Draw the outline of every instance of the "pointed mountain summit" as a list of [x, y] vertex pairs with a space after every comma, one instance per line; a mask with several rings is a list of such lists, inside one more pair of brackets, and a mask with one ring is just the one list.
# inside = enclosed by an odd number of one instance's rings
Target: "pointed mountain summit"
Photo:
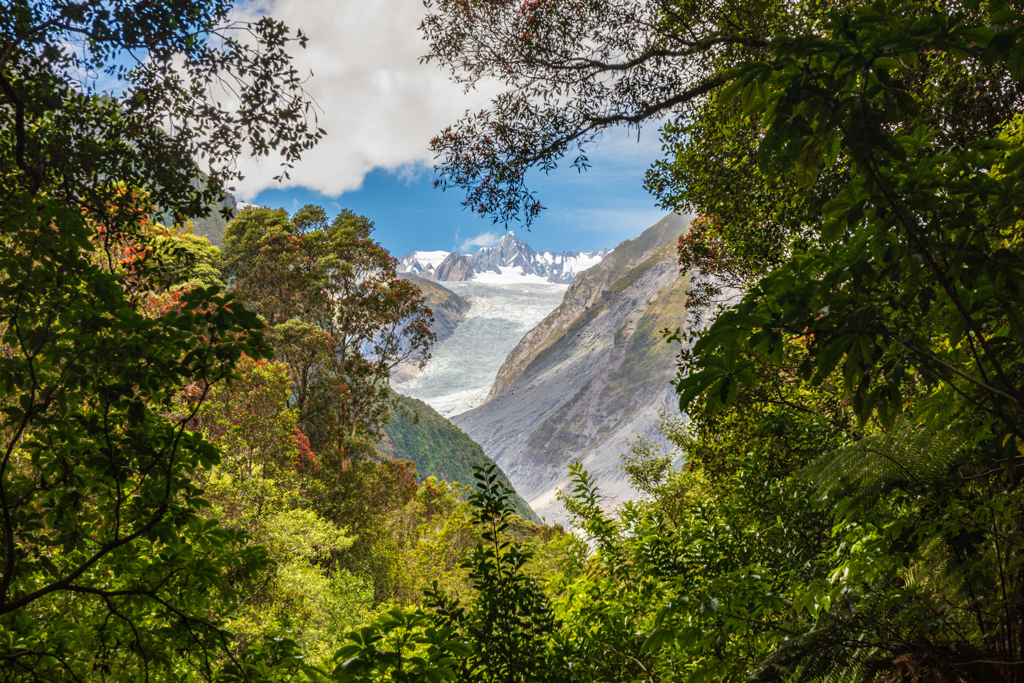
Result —
[[538, 252], [509, 230], [494, 247], [483, 247], [473, 254], [466, 256], [453, 252], [435, 251], [431, 252], [419, 251], [401, 258], [398, 268], [400, 272], [411, 272], [423, 278], [439, 281], [459, 281], [482, 279], [489, 281], [514, 282], [518, 280], [538, 282], [543, 281], [559, 284], [569, 284], [576, 274], [599, 263], [612, 250], [604, 249], [587, 252]]
[[437, 281], [465, 281], [472, 280], [475, 274], [474, 270], [466, 256], [453, 252], [446, 257], [433, 271], [432, 278]]
[[489, 271], [501, 273], [501, 267], [517, 267], [524, 268], [524, 273], [529, 271], [537, 253], [524, 241], [516, 237], [514, 233], [510, 231], [502, 237], [494, 247], [483, 247], [470, 257], [472, 265], [477, 272]]
[[568, 284], [576, 274], [600, 262], [611, 250], [604, 249], [584, 253], [578, 252], [536, 252], [523, 240], [517, 237], [511, 230], [493, 247], [483, 247], [470, 257], [470, 262], [477, 273], [490, 272], [505, 274], [512, 272], [518, 275], [529, 276], [538, 276], [553, 283]]

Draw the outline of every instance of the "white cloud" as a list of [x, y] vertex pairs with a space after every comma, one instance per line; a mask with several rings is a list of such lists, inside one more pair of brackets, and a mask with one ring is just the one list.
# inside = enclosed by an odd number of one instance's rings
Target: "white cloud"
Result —
[[459, 246], [458, 252], [467, 252], [479, 247], [491, 247], [497, 244], [501, 236], [494, 232], [484, 232], [463, 241]]
[[[495, 92], [474, 91], [465, 95], [438, 66], [418, 63], [428, 47], [416, 29], [425, 13], [422, 3], [415, 0], [346, 0], [338, 2], [317, 2], [313, 0], [274, 0], [243, 8], [241, 18], [253, 18], [265, 14], [285, 22], [293, 31], [299, 27], [310, 37], [305, 50], [295, 47], [294, 62], [300, 73], [314, 72], [305, 87], [321, 108], [320, 125], [328, 134], [317, 147], [305, 154], [283, 186], [303, 186], [333, 196], [358, 188], [368, 172], [378, 167], [401, 172], [433, 163], [428, 147], [429, 141], [438, 131], [461, 117], [465, 110], [480, 108]], [[240, 160], [240, 167], [246, 178], [236, 185], [238, 196], [249, 198], [265, 188], [279, 186], [271, 179], [280, 172], [277, 159], [271, 158]]]

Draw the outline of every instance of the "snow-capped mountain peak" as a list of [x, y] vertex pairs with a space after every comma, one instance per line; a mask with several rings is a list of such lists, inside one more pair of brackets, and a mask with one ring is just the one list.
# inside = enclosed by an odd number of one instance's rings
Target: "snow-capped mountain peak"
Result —
[[[483, 247], [473, 254], [465, 257], [472, 271], [471, 277], [467, 268], [447, 269], [437, 273], [437, 280], [470, 279], [492, 282], [549, 282], [559, 284], [568, 284], [576, 274], [600, 262], [612, 250], [604, 249], [588, 252], [538, 252], [509, 230], [493, 247]], [[450, 252], [436, 251], [418, 251], [401, 258], [398, 270], [412, 273], [434, 280], [434, 274], [441, 262], [448, 258]]]
[[401, 256], [397, 269], [400, 272], [410, 272], [414, 274], [429, 278], [429, 274], [447, 258], [451, 252], [443, 251], [416, 251], [409, 255]]

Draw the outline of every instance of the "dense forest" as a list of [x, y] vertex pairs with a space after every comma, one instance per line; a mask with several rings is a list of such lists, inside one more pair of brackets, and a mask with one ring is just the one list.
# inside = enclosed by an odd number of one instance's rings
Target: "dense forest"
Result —
[[[671, 452], [640, 440], [621, 464], [643, 497], [610, 512], [589, 474], [577, 465], [562, 498], [576, 532], [541, 526], [517, 516], [515, 496], [490, 464], [460, 483], [419, 476], [412, 462], [382, 454], [381, 440], [416, 439], [388, 380], [396, 366], [426, 362], [433, 339], [430, 309], [373, 236], [373, 221], [349, 211], [244, 209], [235, 216], [223, 203], [242, 154], [280, 155], [282, 178], [325, 133], [288, 55], [308, 39], [271, 18], [239, 24], [228, 0], [0, 0], [0, 681], [854, 681], [868, 683], [974, 683], [1024, 681], [1024, 17], [1018, 4], [999, 0], [427, 0], [421, 29], [431, 62], [468, 87], [484, 81], [504, 87], [488, 109], [468, 114], [433, 139], [439, 186], [463, 192], [469, 209], [499, 221], [532, 222], [544, 209], [526, 174], [588, 165], [587, 152], [609, 126], [658, 126], [665, 152], [644, 183], [663, 208], [697, 215], [677, 244], [681, 276], [690, 276], [685, 318], [662, 336], [685, 343], [675, 383], [685, 420], [666, 416], [662, 428]], [[191, 232], [217, 205], [225, 209], [222, 249]], [[95, 92], [87, 75], [104, 74], [122, 84], [115, 94]], [[466, 479], [468, 459], [449, 475]]]

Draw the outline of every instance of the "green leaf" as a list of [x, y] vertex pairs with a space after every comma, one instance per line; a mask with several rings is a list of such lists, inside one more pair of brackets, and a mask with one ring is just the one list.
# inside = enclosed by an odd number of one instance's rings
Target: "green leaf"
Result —
[[1024, 41], [1019, 41], [1015, 47], [1011, 50], [1006, 59], [1006, 63], [1011, 75], [1011, 78], [1015, 81], [1020, 81], [1024, 76]]
[[722, 105], [728, 105], [742, 92], [743, 86], [743, 80], [737, 77], [719, 91], [718, 98]]
[[827, 168], [832, 169], [837, 162], [841, 150], [842, 138], [840, 131], [832, 131], [828, 140], [828, 146], [824, 162]]
[[641, 650], [648, 653], [655, 654], [660, 650], [664, 643], [672, 638], [672, 632], [666, 628], [654, 628], [642, 645]]
[[887, 71], [896, 70], [902, 67], [898, 60], [891, 57], [884, 56], [875, 59], [871, 66], [875, 69]]

